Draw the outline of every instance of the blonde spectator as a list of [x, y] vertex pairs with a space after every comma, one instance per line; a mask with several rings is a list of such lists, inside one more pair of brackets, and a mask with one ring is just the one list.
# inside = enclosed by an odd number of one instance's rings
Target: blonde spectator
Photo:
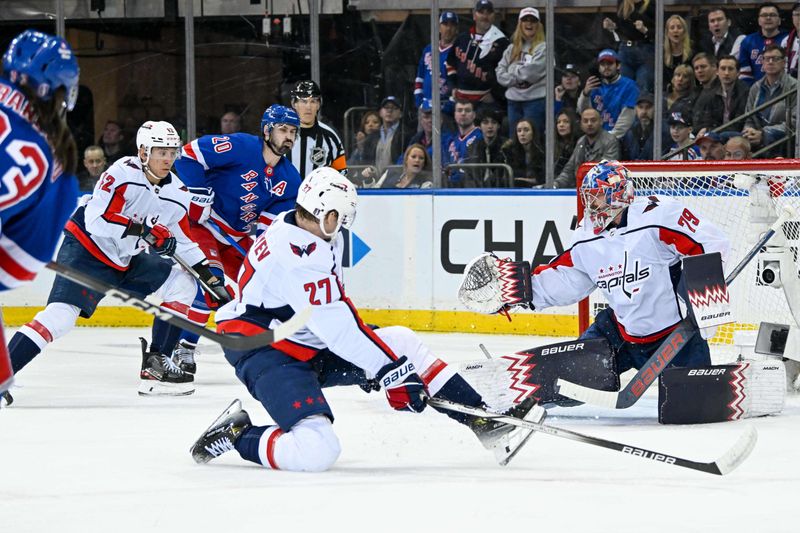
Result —
[[695, 77], [693, 68], [689, 65], [678, 65], [675, 69], [666, 96], [666, 105], [664, 109], [665, 116], [668, 116], [670, 112], [680, 108], [681, 111], [690, 111], [694, 101], [695, 95], [694, 87], [695, 85]]
[[664, 81], [670, 80], [675, 67], [682, 64], [689, 64], [693, 55], [692, 44], [689, 35], [689, 28], [685, 19], [678, 15], [672, 15], [668, 19], [665, 25], [664, 40]]
[[375, 185], [375, 188], [431, 188], [432, 184], [430, 171], [431, 167], [431, 162], [428, 153], [422, 145], [418, 144], [413, 144], [406, 149], [403, 158], [403, 168], [398, 171], [397, 169], [387, 169]]

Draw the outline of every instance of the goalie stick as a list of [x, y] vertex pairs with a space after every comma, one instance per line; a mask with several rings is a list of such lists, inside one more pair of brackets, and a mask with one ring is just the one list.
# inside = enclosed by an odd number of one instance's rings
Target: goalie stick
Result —
[[48, 262], [45, 267], [72, 281], [95, 291], [119, 298], [126, 303], [159, 319], [208, 339], [230, 349], [245, 351], [265, 346], [289, 337], [306, 324], [312, 312], [311, 306], [296, 314], [289, 320], [276, 328], [253, 336], [243, 336], [220, 334], [204, 327], [193, 323], [180, 316], [147, 301], [139, 298], [122, 289], [116, 288], [100, 280], [91, 277], [71, 267], [55, 262]]
[[[559, 394], [585, 403], [618, 409], [628, 408], [637, 402], [649, 387], [698, 331], [689, 318], [684, 318], [678, 325], [664, 340], [631, 380], [622, 390], [615, 392], [603, 391], [587, 387], [559, 378], [557, 384]], [[752, 259], [780, 228], [784, 223], [796, 215], [794, 209], [786, 205], [778, 219], [751, 249], [727, 277], [725, 281], [727, 285], [731, 284]]]
[[521, 419], [441, 399], [431, 398], [426, 403], [437, 408], [482, 417], [495, 419], [513, 425], [553, 436], [609, 449], [636, 457], [653, 461], [717, 475], [726, 475], [735, 469], [750, 455], [757, 441], [757, 433], [754, 427], [748, 426], [733, 446], [728, 449], [724, 454], [714, 461], [708, 462], [700, 462], [646, 449], [631, 445], [591, 436], [565, 429]]

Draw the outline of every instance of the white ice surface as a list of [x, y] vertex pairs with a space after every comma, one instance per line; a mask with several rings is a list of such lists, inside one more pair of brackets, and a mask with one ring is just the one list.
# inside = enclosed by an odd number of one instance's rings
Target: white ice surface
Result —
[[[204, 466], [195, 465], [187, 451], [192, 442], [233, 398], [240, 397], [256, 424], [267, 423], [267, 414], [236, 379], [217, 346], [202, 345], [195, 395], [179, 398], [141, 398], [136, 392], [140, 359], [137, 337], [146, 330], [79, 328], [49, 348], [19, 375], [13, 407], [0, 410], [0, 532], [311, 532], [565, 532], [800, 532], [795, 506], [800, 502], [800, 397], [790, 397], [782, 416], [701, 426], [661, 426], [657, 423], [655, 389], [630, 410], [614, 411], [587, 407], [551, 410], [548, 423], [697, 460], [713, 460], [732, 444], [746, 423], [755, 425], [760, 437], [752, 456], [731, 475], [720, 477], [636, 459], [620, 453], [538, 434], [507, 468], [498, 467], [469, 431], [430, 409], [421, 415], [392, 412], [381, 394], [365, 395], [359, 388], [327, 389], [343, 451], [333, 470], [316, 475], [270, 471], [242, 460], [234, 451]], [[479, 341], [495, 355], [547, 343], [543, 338], [446, 334], [422, 336], [438, 355], [450, 361], [480, 359]]]

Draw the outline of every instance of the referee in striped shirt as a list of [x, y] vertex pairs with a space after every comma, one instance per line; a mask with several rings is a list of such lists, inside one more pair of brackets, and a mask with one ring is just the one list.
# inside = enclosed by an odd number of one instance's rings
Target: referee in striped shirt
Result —
[[322, 101], [320, 87], [312, 80], [299, 81], [291, 92], [291, 105], [300, 117], [301, 126], [298, 137], [291, 151], [287, 156], [303, 178], [313, 170], [321, 166], [329, 166], [346, 175], [347, 169], [345, 154], [340, 137], [333, 128], [319, 121], [318, 114]]

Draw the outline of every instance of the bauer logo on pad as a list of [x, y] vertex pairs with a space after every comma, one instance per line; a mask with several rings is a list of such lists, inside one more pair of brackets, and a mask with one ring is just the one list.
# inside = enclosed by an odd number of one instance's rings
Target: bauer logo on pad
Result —
[[689, 301], [699, 328], [704, 328], [716, 326], [734, 321], [729, 299], [729, 293], [722, 270], [721, 253], [713, 253], [687, 257], [683, 258], [683, 270]]

